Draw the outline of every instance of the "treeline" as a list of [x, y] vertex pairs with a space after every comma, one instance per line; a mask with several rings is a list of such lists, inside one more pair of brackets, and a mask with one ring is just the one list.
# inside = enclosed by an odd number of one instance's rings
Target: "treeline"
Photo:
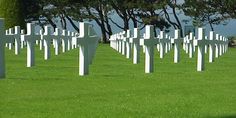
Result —
[[[228, 19], [236, 17], [236, 0], [185, 0], [185, 2], [180, 4], [177, 0], [0, 0], [0, 7], [5, 6], [3, 7], [8, 9], [1, 9], [0, 15], [1, 17], [2, 12], [11, 12], [11, 8], [15, 8], [14, 11], [22, 16], [21, 18], [26, 22], [35, 22], [41, 26], [49, 24], [53, 27], [56, 28], [59, 23], [62, 28], [67, 29], [68, 22], [72, 25], [74, 29], [78, 31], [79, 29], [76, 22], [81, 22], [87, 20], [93, 20], [97, 23], [101, 30], [103, 42], [106, 42], [109, 37], [113, 32], [111, 25], [114, 25], [123, 30], [129, 29], [130, 24], [134, 27], [139, 27], [143, 28], [147, 24], [153, 25], [161, 30], [166, 30], [170, 27], [181, 29], [181, 33], [183, 28], [180, 21], [179, 16], [180, 12], [182, 12], [187, 16], [191, 16], [192, 19], [190, 21], [196, 26], [200, 26], [205, 25], [209, 23], [213, 31], [213, 25], [218, 24], [224, 22]], [[18, 2], [18, 5], [20, 12], [16, 11], [16, 6], [14, 7], [9, 6], [13, 4], [5, 4], [10, 2]], [[121, 23], [111, 17], [113, 14], [117, 14], [121, 18], [123, 22]], [[15, 19], [19, 20], [19, 16]], [[11, 18], [11, 16], [4, 15]]]

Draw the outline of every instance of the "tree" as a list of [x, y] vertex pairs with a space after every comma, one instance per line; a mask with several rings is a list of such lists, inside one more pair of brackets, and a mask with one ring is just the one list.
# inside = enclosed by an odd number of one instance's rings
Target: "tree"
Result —
[[94, 20], [100, 27], [102, 32], [102, 36], [103, 42], [105, 42], [106, 43], [109, 37], [108, 36], [112, 35], [112, 30], [110, 26], [108, 18], [109, 12], [109, 8], [107, 8], [107, 4], [106, 1], [108, 0], [95, 0], [97, 1], [91, 0], [49, 0], [51, 1], [45, 0], [37, 0], [37, 2], [33, 2], [30, 0], [24, 0], [28, 7], [29, 6], [27, 10], [27, 21], [32, 22], [32, 21], [36, 22], [41, 26], [43, 26], [49, 24], [56, 28], [58, 23], [56, 22], [60, 21], [62, 29], [67, 29], [68, 22], [70, 24], [71, 24], [74, 29], [79, 32], [79, 28], [77, 22], [89, 21]]
[[[163, 7], [163, 11], [165, 18], [171, 26], [172, 25], [175, 29], [179, 29], [180, 31], [180, 36], [183, 37], [183, 30], [182, 25], [178, 16], [179, 12], [178, 14], [178, 10], [180, 13], [181, 9], [180, 10], [179, 5], [177, 5], [177, 1], [175, 0], [164, 0], [162, 4], [164, 5], [162, 5]], [[172, 14], [173, 14], [173, 18], [169, 15]]]
[[160, 14], [160, 10], [162, 5], [162, 1], [158, 0], [111, 0], [110, 3], [113, 8], [123, 21], [123, 25], [121, 25], [110, 19], [115, 25], [123, 30], [125, 30], [129, 29], [130, 23], [132, 20], [134, 27], [138, 27], [138, 23], [142, 25], [141, 26], [143, 29], [145, 25], [154, 25], [155, 28], [160, 28], [158, 29], [163, 30], [169, 28], [170, 25], [169, 24]]
[[235, 7], [236, 1], [234, 0], [212, 0], [208, 2], [207, 5], [212, 8], [216, 10], [217, 12], [217, 13], [221, 14], [224, 18], [230, 18], [235, 19], [236, 17], [236, 5]]
[[23, 29], [25, 29], [26, 25], [25, 27], [25, 19], [24, 8], [23, 10], [24, 6], [22, 5], [24, 5], [22, 0], [0, 0], [0, 17], [6, 18], [5, 19], [5, 29], [7, 29], [15, 26], [19, 26]]
[[198, 26], [203, 26], [209, 24], [211, 28], [212, 32], [214, 30], [213, 25], [217, 25], [225, 21], [230, 18], [236, 18], [236, 12], [235, 8], [236, 1], [232, 0], [200, 0], [202, 1], [196, 0], [187, 0], [189, 1], [185, 1], [185, 2], [182, 6], [182, 8], [186, 16], [194, 17], [193, 18], [193, 25]]
[[[131, 21], [135, 27], [143, 27], [148, 24], [153, 25], [157, 28], [162, 29], [160, 30], [165, 30], [170, 27], [169, 23], [167, 22], [165, 18], [160, 15], [163, 5], [167, 5], [166, 2], [162, 2], [161, 0], [39, 0], [35, 1], [27, 0], [23, 0], [27, 7], [26, 12], [26, 22], [33, 22], [31, 21], [37, 22], [41, 27], [47, 24], [51, 24], [54, 28], [57, 27], [57, 21], [59, 20], [61, 24], [62, 28], [66, 29], [69, 22], [75, 29], [75, 30], [79, 31], [78, 27], [76, 23], [78, 21], [82, 22], [87, 20], [92, 22], [92, 20], [96, 22], [100, 28], [102, 33], [102, 40], [105, 44], [108, 39], [112, 34], [111, 23], [115, 24], [115, 25], [123, 30], [129, 29]], [[117, 13], [123, 21], [123, 23], [118, 23], [110, 17], [113, 13]]]
[[112, 30], [110, 25], [108, 15], [110, 14], [111, 8], [108, 3], [108, 0], [95, 0], [97, 1], [91, 0], [92, 1], [88, 0], [87, 1], [87, 2], [84, 6], [86, 10], [88, 18], [94, 20], [100, 27], [102, 34], [102, 41], [103, 43], [107, 43], [109, 38], [112, 34]]

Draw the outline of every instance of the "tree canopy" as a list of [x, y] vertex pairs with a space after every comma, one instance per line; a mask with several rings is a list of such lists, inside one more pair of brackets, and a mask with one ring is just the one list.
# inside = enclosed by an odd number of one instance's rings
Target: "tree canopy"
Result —
[[[176, 0], [0, 0], [0, 16], [6, 18], [8, 22], [6, 26], [11, 27], [15, 25], [19, 25], [23, 26], [24, 22], [35, 22], [41, 26], [49, 24], [54, 28], [58, 27], [58, 23], [63, 29], [67, 29], [68, 23], [72, 25], [75, 30], [79, 31], [78, 24], [77, 22], [86, 21], [95, 21], [101, 29], [103, 42], [106, 42], [110, 35], [113, 34], [113, 30], [110, 25], [112, 24], [121, 29], [126, 30], [130, 28], [130, 26], [135, 27], [139, 27], [143, 28], [145, 25], [150, 24], [155, 26], [155, 28], [162, 30], [168, 30], [169, 27], [172, 27], [176, 29], [180, 29], [182, 35], [182, 26], [181, 22], [179, 18], [179, 11], [181, 11], [187, 16], [192, 17], [192, 21], [195, 26], [200, 26], [210, 24], [210, 25], [214, 31], [213, 26], [221, 23], [227, 20], [227, 19], [236, 18], [236, 1], [232, 0], [187, 0], [182, 4], [178, 4]], [[117, 14], [123, 22], [121, 23], [115, 19], [110, 16]]]
[[0, 0], [0, 17], [6, 18], [5, 19], [5, 27], [6, 29], [16, 26], [22, 26], [20, 27], [25, 28], [25, 24], [24, 7], [22, 0]]

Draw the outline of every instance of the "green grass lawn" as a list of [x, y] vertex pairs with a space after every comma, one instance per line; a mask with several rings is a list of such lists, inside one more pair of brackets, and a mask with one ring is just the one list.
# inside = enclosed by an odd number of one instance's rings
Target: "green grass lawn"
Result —
[[206, 70], [203, 72], [196, 72], [196, 57], [190, 60], [187, 54], [181, 51], [181, 62], [177, 64], [173, 64], [173, 51], [167, 54], [164, 59], [159, 59], [159, 53], [156, 52], [155, 59], [154, 74], [144, 74], [144, 54], [141, 55], [141, 63], [137, 65], [133, 65], [131, 59], [127, 59], [107, 45], [99, 45], [93, 63], [90, 67], [90, 75], [83, 77], [78, 76], [78, 49], [56, 56], [52, 55], [51, 59], [47, 61], [43, 61], [43, 51], [36, 50], [36, 66], [32, 68], [26, 68], [26, 48], [19, 56], [15, 56], [13, 50], [6, 49], [6, 59], [7, 75], [6, 79], [0, 80], [0, 118], [29, 118], [33, 117], [46, 118], [59, 118], [63, 117], [68, 118], [74, 117], [78, 118], [83, 117], [118, 117], [122, 118], [131, 117], [141, 117], [178, 118], [232, 118], [236, 117], [236, 48], [229, 49], [229, 52], [218, 59], [212, 64], [206, 62]]

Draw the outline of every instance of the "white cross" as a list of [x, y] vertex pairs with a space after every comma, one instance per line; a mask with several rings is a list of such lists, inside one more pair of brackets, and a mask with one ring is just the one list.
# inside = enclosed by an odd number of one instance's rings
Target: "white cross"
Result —
[[35, 34], [35, 25], [31, 23], [27, 23], [27, 34], [22, 36], [24, 37], [24, 39], [27, 43], [27, 67], [31, 67], [35, 65], [35, 44], [36, 40], [40, 39], [40, 36]]
[[13, 33], [12, 29], [13, 30], [12, 28], [11, 30], [8, 34], [4, 29], [4, 19], [0, 18], [0, 78], [5, 78], [5, 44], [8, 43], [13, 43], [14, 41], [14, 35], [11, 33]]
[[94, 31], [90, 30], [93, 28], [87, 23], [80, 23], [80, 31], [78, 39], [78, 41], [77, 41], [79, 45], [80, 50], [79, 61], [79, 75], [83, 76], [88, 74], [89, 72], [89, 63], [91, 63], [92, 58], [95, 53], [97, 43], [98, 43], [99, 38], [95, 35], [94, 36]]
[[40, 50], [42, 50], [44, 45], [44, 41], [43, 36], [44, 32], [42, 28], [39, 32], [41, 33], [39, 33], [40, 35], [40, 39], [39, 44]]
[[121, 32], [117, 33], [117, 37], [118, 45], [118, 51], [121, 55], [122, 53], [122, 42], [123, 34], [124, 33]]
[[141, 45], [145, 46], [145, 73], [152, 73], [154, 70], [154, 46], [160, 42], [155, 38], [154, 33], [154, 26], [152, 25], [147, 25], [145, 28], [145, 37], [142, 39], [140, 39]]
[[50, 58], [50, 49], [51, 41], [57, 37], [53, 35], [51, 31], [51, 28], [49, 26], [45, 26], [44, 29], [45, 30], [42, 36], [44, 41], [44, 59], [47, 60]]
[[183, 41], [184, 40], [180, 38], [180, 30], [176, 29], [178, 30], [175, 30], [175, 36], [172, 40], [171, 38], [171, 43], [174, 44], [174, 63], [178, 63], [180, 60], [180, 45]]
[[159, 42], [160, 57], [161, 59], [165, 57], [164, 56], [165, 51], [168, 51], [167, 47], [168, 41], [169, 43], [168, 36], [166, 36], [164, 31], [160, 31]]
[[66, 30], [62, 30], [62, 51], [63, 53], [67, 51], [68, 51], [68, 38], [69, 40], [68, 36], [68, 32]]
[[226, 53], [228, 45], [228, 40], [225, 36], [224, 39], [224, 44], [223, 42], [224, 46], [224, 53]]
[[116, 50], [118, 49], [117, 46], [117, 36], [118, 35], [114, 34], [112, 35], [111, 35], [109, 39], [110, 43], [110, 47], [111, 47]]
[[[11, 43], [14, 43], [14, 34], [13, 34], [13, 28], [10, 28], [8, 31], [6, 31], [6, 35], [5, 35], [5, 43], [11, 44]], [[9, 49], [12, 49], [9, 47]], [[11, 46], [9, 45], [9, 46]]]
[[165, 49], [165, 53], [168, 53], [170, 50], [170, 45], [171, 41], [169, 36], [170, 35], [166, 34], [166, 38]]
[[122, 33], [122, 39], [121, 37], [122, 45], [122, 55], [126, 55], [126, 41], [125, 43], [126, 32], [124, 30]]
[[225, 49], [224, 52], [226, 53], [228, 49], [228, 39], [224, 37], [225, 41], [224, 42]]
[[92, 26], [93, 25], [90, 25], [89, 30], [89, 44], [88, 42], [89, 46], [89, 63], [92, 64], [92, 61], [95, 55], [96, 49], [98, 45], [98, 42], [99, 38], [96, 33]]
[[114, 47], [113, 48], [117, 49], [115, 50], [119, 52], [119, 39], [118, 41], [119, 37], [119, 34], [118, 33], [113, 36], [113, 41], [111, 42], [115, 43], [113, 45]]
[[171, 36], [168, 36], [169, 43], [168, 44], [168, 52], [172, 49]]
[[193, 49], [195, 53], [196, 51], [195, 39], [196, 40], [197, 40], [195, 35], [193, 38], [194, 43], [193, 41]]
[[0, 18], [0, 78], [5, 78], [5, 44], [8, 43], [13, 43], [14, 41], [14, 37], [11, 35], [6, 35], [6, 31], [4, 29], [4, 19]]
[[140, 61], [140, 29], [138, 28], [134, 28], [134, 33], [133, 37], [130, 38], [130, 43], [134, 44], [133, 45], [133, 62], [134, 64], [138, 64]]
[[9, 39], [8, 43], [8, 47], [10, 51], [12, 49], [12, 45], [14, 42], [14, 38], [15, 40], [14, 35], [14, 30], [15, 29], [11, 28], [7, 31], [6, 29], [6, 33], [7, 37], [6, 37], [8, 41]]
[[59, 53], [59, 46], [60, 48], [62, 37], [61, 39], [62, 31], [60, 29], [56, 28], [55, 29], [54, 35], [57, 37], [53, 39], [55, 43], [55, 55], [58, 55]]
[[184, 37], [183, 40], [183, 50], [186, 51], [187, 41], [186, 37]]
[[188, 34], [184, 39], [184, 41], [183, 46], [184, 44], [186, 54], [190, 53], [189, 52], [189, 44], [190, 46], [189, 42], [190, 43], [189, 39], [190, 41], [189, 36]]
[[226, 40], [226, 45], [225, 43], [226, 47], [226, 53], [228, 50], [228, 44], [229, 42], [227, 37]]
[[223, 42], [224, 40], [223, 47], [223, 54], [227, 53], [226, 52], [226, 39], [227, 38], [223, 37]]
[[[160, 50], [160, 44], [157, 44], [156, 46], [157, 48], [158, 53]], [[159, 35], [156, 37], [159, 38]]]
[[222, 56], [225, 52], [226, 54], [226, 50], [227, 48], [228, 42], [226, 38], [222, 36], [222, 43], [221, 41], [222, 47]]
[[68, 41], [67, 39], [68, 43], [67, 41], [68, 45], [68, 50], [67, 48], [68, 51], [71, 50], [72, 42], [72, 32], [68, 31], [67, 30], [67, 35]]
[[219, 51], [220, 45], [219, 41], [220, 42], [219, 38], [219, 34], [216, 34], [216, 39], [217, 43], [214, 45], [216, 46], [215, 49], [215, 57], [218, 58], [219, 57], [219, 53], [220, 49]]
[[21, 39], [20, 26], [15, 26], [14, 29], [15, 30], [13, 34], [12, 35], [14, 36], [15, 42], [15, 55], [18, 55], [20, 52], [20, 43]]
[[123, 42], [122, 44], [123, 40], [122, 42], [123, 33], [119, 33], [118, 37], [119, 35], [118, 39], [119, 45], [119, 53], [122, 53], [122, 49], [123, 45], [122, 47]]
[[222, 44], [223, 40], [223, 36], [221, 34], [220, 37], [220, 42], [218, 43], [220, 43], [219, 47], [220, 45], [219, 50], [219, 55], [222, 56], [223, 52], [223, 48]]
[[120, 54], [121, 53], [121, 49], [120, 40], [121, 35], [120, 37], [120, 33], [117, 33], [116, 35], [116, 39], [117, 45], [116, 43], [117, 47], [116, 45], [117, 49], [117, 50]]
[[117, 51], [119, 51], [119, 47], [118, 34], [114, 34], [112, 38], [111, 36], [111, 46]]
[[126, 36], [124, 37], [124, 41], [126, 45], [126, 58], [129, 58], [127, 59], [131, 58], [131, 43], [129, 41], [131, 36], [130, 35], [131, 31], [130, 33], [130, 30], [127, 30], [126, 32]]
[[223, 47], [222, 50], [222, 56], [225, 52], [225, 37], [223, 37], [223, 38], [222, 42], [223, 40], [222, 47]]
[[77, 44], [76, 39], [77, 33], [73, 32], [72, 31], [72, 36], [71, 41], [72, 49], [73, 49], [77, 48]]
[[189, 58], [193, 58], [194, 46], [194, 37], [192, 32], [190, 32], [189, 37], [189, 41], [188, 39], [189, 43], [188, 41], [189, 45]]
[[198, 47], [198, 54], [197, 67], [197, 71], [203, 71], [205, 68], [204, 58], [205, 56], [204, 57], [205, 53], [204, 55], [205, 48], [204, 50], [206, 43], [207, 45], [207, 41], [205, 39], [205, 29], [203, 28], [198, 28], [198, 40], [196, 40], [196, 43]]
[[[207, 54], [208, 50], [208, 43], [205, 45], [205, 54]], [[207, 40], [207, 42], [209, 42], [208, 39], [208, 38], [209, 37], [205, 36], [205, 40]]]
[[23, 36], [25, 32], [24, 30], [21, 30], [21, 49], [23, 49], [25, 44], [24, 36]]
[[215, 52], [215, 47], [216, 43], [217, 43], [215, 39], [216, 39], [216, 36], [214, 31], [210, 31], [209, 38], [209, 61], [210, 63], [214, 62]]
[[119, 51], [119, 39], [118, 41], [119, 36], [117, 32], [116, 34], [114, 34], [111, 38], [111, 44], [110, 44], [118, 53]]

